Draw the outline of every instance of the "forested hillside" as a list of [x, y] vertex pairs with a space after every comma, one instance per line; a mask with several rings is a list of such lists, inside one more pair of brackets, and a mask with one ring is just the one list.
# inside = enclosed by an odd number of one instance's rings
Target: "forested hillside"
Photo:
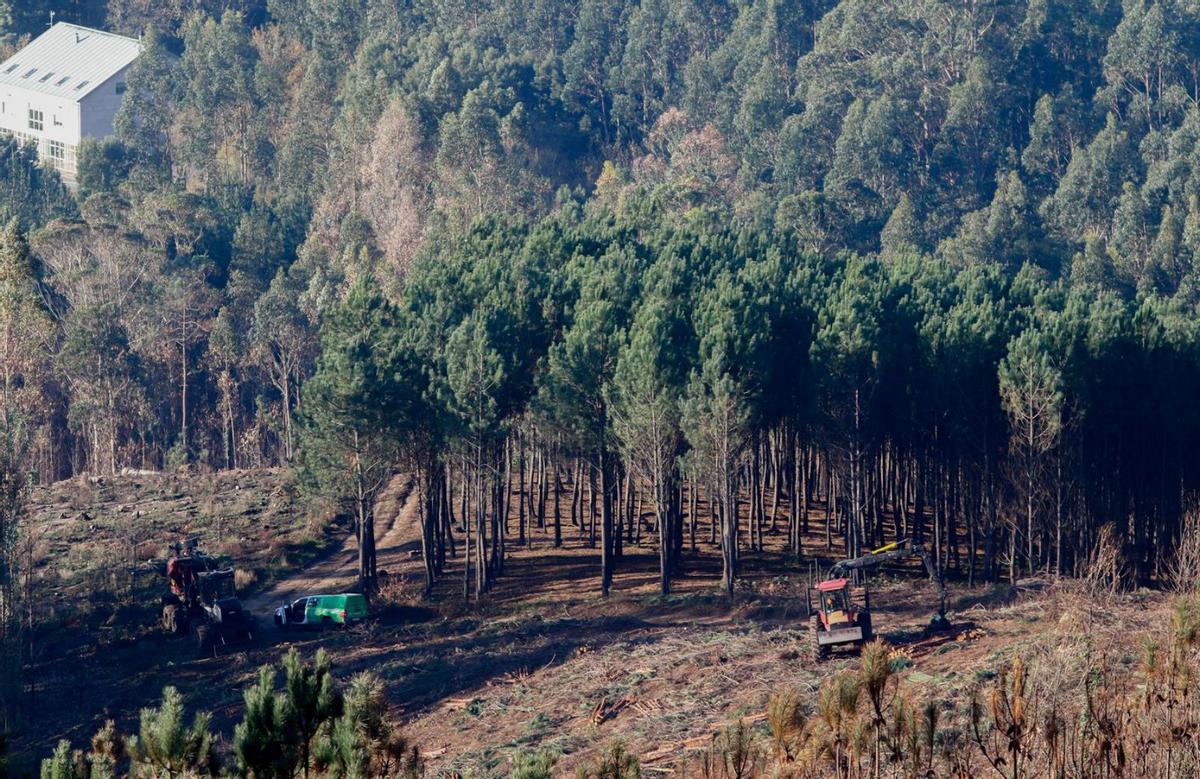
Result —
[[1077, 569], [1101, 526], [1112, 523], [1140, 577], [1157, 576], [1200, 478], [1200, 343], [1195, 262], [1200, 241], [1200, 7], [1187, 1], [655, 0], [142, 2], [0, 3], [9, 48], [56, 16], [144, 37], [114, 138], [83, 149], [78, 192], [70, 192], [9, 139], [0, 150], [0, 216], [11, 221], [0, 246], [5, 406], [21, 408], [39, 480], [136, 467], [217, 469], [296, 462], [310, 488], [356, 512], [368, 540], [373, 496], [396, 469], [421, 474], [428, 578], [440, 575], [452, 521], [470, 526], [479, 591], [502, 572], [511, 491], [523, 531], [529, 501], [538, 520], [593, 517], [606, 588], [635, 504], [654, 512], [665, 589], [686, 545], [721, 533], [727, 587], [733, 589], [739, 553], [786, 529], [794, 551], [816, 505], [832, 516], [827, 542], [854, 550], [904, 534], [931, 540], [945, 564], [978, 577]]

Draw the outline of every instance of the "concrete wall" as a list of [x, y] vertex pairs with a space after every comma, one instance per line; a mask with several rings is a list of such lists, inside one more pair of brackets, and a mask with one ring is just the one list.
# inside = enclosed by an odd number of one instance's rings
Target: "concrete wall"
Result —
[[[0, 127], [14, 133], [35, 136], [40, 139], [60, 141], [70, 145], [79, 144], [81, 123], [79, 104], [66, 98], [50, 96], [19, 87], [0, 86], [0, 101], [3, 105], [0, 114]], [[28, 111], [32, 108], [41, 110], [43, 114], [43, 130], [39, 132], [29, 127]]]
[[120, 106], [123, 95], [118, 93], [117, 87], [126, 83], [129, 68], [125, 68], [88, 94], [80, 103], [82, 118], [81, 137], [101, 138], [108, 137], [114, 133], [113, 123]]
[[[40, 156], [46, 161], [48, 154], [48, 141], [58, 141], [65, 145], [65, 159], [60, 163], [54, 163], [69, 184], [74, 181], [78, 147], [82, 138], [104, 138], [114, 134], [113, 122], [120, 106], [123, 94], [118, 93], [118, 84], [125, 85], [128, 68], [125, 68], [86, 95], [82, 101], [76, 102], [64, 97], [55, 97], [20, 87], [0, 85], [0, 129], [7, 130], [28, 142], [37, 141]], [[43, 129], [39, 131], [29, 127], [29, 109], [41, 110], [43, 115]]]

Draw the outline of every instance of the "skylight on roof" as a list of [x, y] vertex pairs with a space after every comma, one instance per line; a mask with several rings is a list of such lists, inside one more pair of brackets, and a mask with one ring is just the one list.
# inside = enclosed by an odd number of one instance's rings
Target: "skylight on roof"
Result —
[[39, 80], [40, 83], [44, 83], [50, 79], [54, 74], [53, 70], [43, 75]]
[[60, 87], [64, 85], [70, 78], [69, 74], [68, 76], [63, 77], [56, 82], [55, 86]]
[[90, 84], [89, 80], [85, 80], [81, 82], [75, 87], [76, 90], [80, 90], [84, 88], [89, 82]]
[[19, 64], [15, 63], [5, 69], [4, 74], [10, 74], [19, 67]]
[[21, 77], [27, 79], [30, 77], [37, 71], [36, 67], [32, 68]]

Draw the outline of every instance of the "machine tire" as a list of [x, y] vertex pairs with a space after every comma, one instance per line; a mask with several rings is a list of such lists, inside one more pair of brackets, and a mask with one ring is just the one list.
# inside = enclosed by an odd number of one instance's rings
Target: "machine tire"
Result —
[[255, 629], [257, 626], [257, 620], [249, 616], [247, 616], [244, 623], [244, 640], [251, 643], [255, 641]]
[[320, 629], [323, 632], [325, 632], [332, 628], [334, 623], [332, 621], [328, 616], [324, 616], [326, 617], [322, 617]]
[[179, 636], [185, 633], [187, 629], [187, 621], [182, 605], [175, 603], [168, 603], [164, 605], [161, 616], [161, 624], [164, 630], [171, 636]]
[[829, 656], [830, 651], [828, 646], [821, 645], [818, 640], [820, 627], [819, 616], [815, 614], [810, 617], [810, 625], [813, 636], [813, 640], [811, 652], [811, 656], [814, 663], [820, 663], [826, 660]]
[[194, 636], [197, 650], [200, 657], [206, 657], [215, 655], [215, 638], [212, 626], [204, 622], [195, 625]]

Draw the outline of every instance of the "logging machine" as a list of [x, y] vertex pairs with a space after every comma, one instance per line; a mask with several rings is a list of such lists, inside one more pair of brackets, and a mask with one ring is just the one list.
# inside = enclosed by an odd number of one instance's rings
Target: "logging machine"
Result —
[[945, 630], [951, 625], [946, 617], [946, 591], [943, 579], [931, 555], [921, 544], [904, 539], [872, 551], [862, 556], [836, 562], [830, 570], [829, 578], [808, 587], [806, 601], [814, 636], [813, 654], [816, 661], [825, 660], [834, 646], [860, 646], [873, 638], [869, 587], [864, 583], [860, 585], [853, 582], [855, 572], [868, 570], [889, 562], [914, 558], [921, 559], [930, 578], [937, 588], [939, 599], [938, 611], [929, 624], [929, 631]]

